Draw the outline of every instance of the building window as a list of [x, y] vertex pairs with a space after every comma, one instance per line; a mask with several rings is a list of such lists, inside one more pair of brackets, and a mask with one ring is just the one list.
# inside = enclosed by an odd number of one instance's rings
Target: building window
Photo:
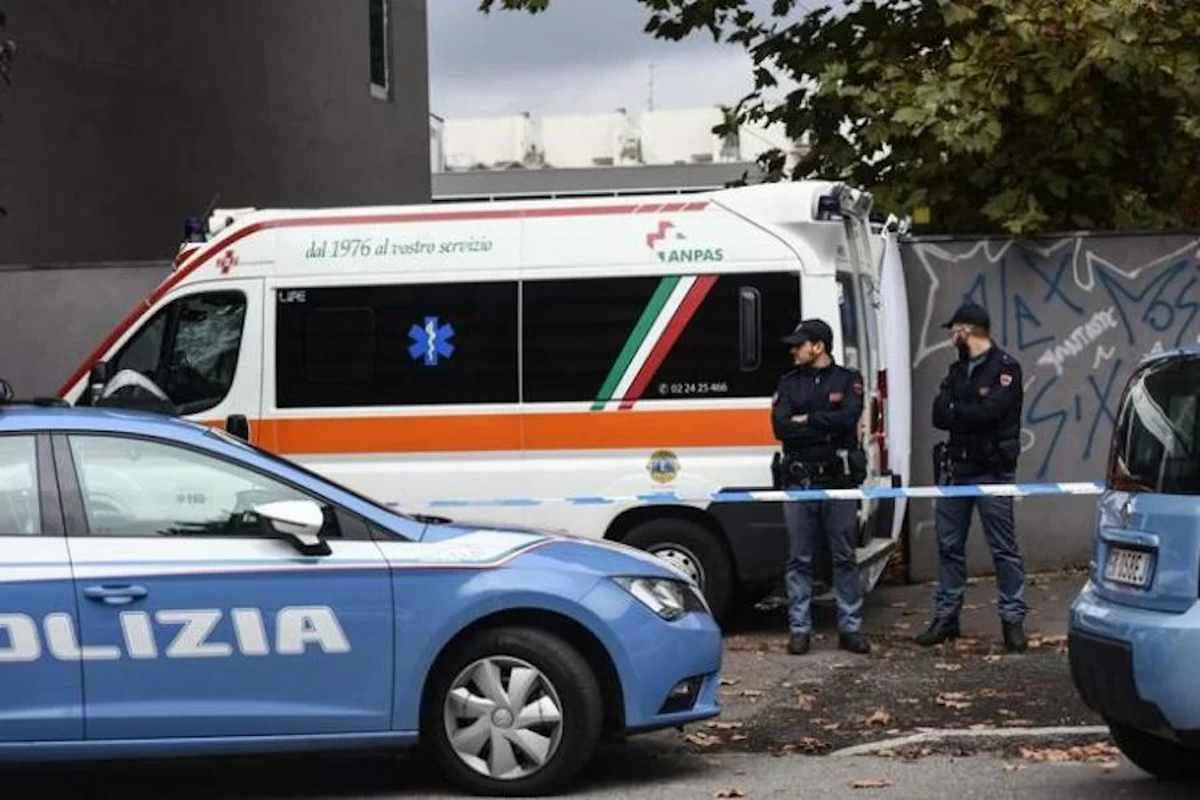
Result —
[[390, 100], [390, 78], [387, 0], [369, 0], [370, 54], [370, 92], [373, 97], [383, 100]]

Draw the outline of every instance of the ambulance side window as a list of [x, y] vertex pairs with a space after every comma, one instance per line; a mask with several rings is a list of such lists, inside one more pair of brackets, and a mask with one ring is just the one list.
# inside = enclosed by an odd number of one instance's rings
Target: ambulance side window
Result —
[[181, 414], [194, 414], [213, 408], [223, 400], [231, 388], [237, 367], [246, 308], [246, 297], [236, 290], [190, 295], [177, 299], [163, 308], [125, 344], [109, 362], [112, 375], [123, 369], [131, 369], [147, 377], [166, 393]]
[[289, 288], [276, 291], [276, 406], [283, 408], [517, 403], [517, 374], [517, 284], [513, 282], [488, 282]]
[[858, 309], [857, 294], [852, 274], [845, 272], [838, 272], [836, 277], [838, 290], [838, 300], [843, 349], [842, 364], [849, 369], [862, 370], [860, 354], [860, 339], [858, 321]]
[[525, 402], [587, 401], [600, 406], [608, 402], [662, 399], [771, 396], [781, 373], [788, 369], [786, 349], [777, 343], [798, 322], [799, 278], [796, 273], [777, 272], [528, 281], [523, 284], [523, 398]]

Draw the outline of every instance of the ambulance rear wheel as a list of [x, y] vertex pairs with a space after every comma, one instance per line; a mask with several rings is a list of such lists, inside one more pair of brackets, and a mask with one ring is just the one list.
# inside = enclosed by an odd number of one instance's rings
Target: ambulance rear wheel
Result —
[[715, 617], [722, 619], [728, 613], [733, 593], [734, 579], [731, 561], [723, 545], [713, 533], [699, 524], [686, 520], [666, 518], [647, 521], [633, 528], [623, 540], [625, 544], [642, 549], [668, 562], [692, 578], [701, 589]]

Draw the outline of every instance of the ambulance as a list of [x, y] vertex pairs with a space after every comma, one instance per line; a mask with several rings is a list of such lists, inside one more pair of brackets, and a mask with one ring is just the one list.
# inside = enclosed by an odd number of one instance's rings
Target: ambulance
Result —
[[[803, 318], [823, 318], [834, 331], [834, 358], [864, 375], [866, 402], [859, 433], [869, 461], [868, 487], [906, 485], [910, 450], [910, 385], [907, 305], [894, 224], [871, 224], [871, 195], [836, 182], [808, 181], [750, 186], [695, 194], [308, 210], [217, 210], [197, 239], [182, 246], [172, 273], [120, 323], [67, 381], [59, 395], [77, 404], [90, 405], [113, 377], [150, 386], [183, 417], [244, 432], [252, 442], [398, 509], [429, 515], [449, 507], [477, 522], [542, 528], [634, 545], [666, 559], [695, 580], [716, 613], [725, 614], [736, 600], [757, 600], [779, 579], [788, 557], [780, 504], [711, 502], [714, 491], [771, 487], [773, 391], [791, 361], [780, 339]], [[858, 553], [864, 587], [874, 586], [899, 540], [905, 504], [900, 500], [862, 502]]]

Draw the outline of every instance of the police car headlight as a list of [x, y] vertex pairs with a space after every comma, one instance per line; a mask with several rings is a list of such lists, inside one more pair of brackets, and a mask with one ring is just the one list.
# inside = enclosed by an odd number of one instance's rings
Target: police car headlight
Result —
[[664, 620], [673, 621], [692, 611], [708, 612], [707, 605], [697, 589], [689, 583], [673, 580], [642, 577], [618, 577], [613, 580]]

